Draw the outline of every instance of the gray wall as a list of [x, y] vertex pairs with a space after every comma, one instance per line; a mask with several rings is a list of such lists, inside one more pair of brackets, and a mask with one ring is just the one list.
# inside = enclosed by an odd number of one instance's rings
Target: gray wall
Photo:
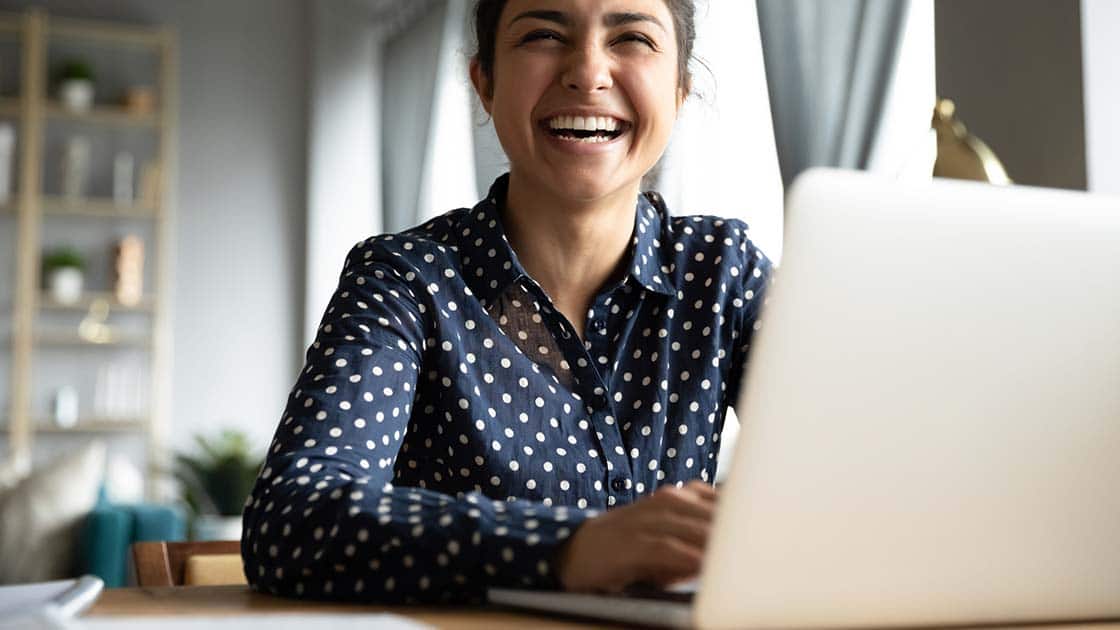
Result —
[[1077, 189], [1086, 188], [1085, 125], [1083, 102], [1079, 0], [935, 0], [938, 95], [956, 100], [958, 114], [972, 132], [988, 143], [1003, 162], [1011, 178], [1020, 184]]
[[174, 448], [187, 447], [193, 434], [232, 425], [249, 431], [262, 450], [280, 417], [287, 394], [300, 367], [304, 246], [308, 51], [311, 32], [309, 3], [302, 0], [54, 0], [35, 2], [0, 0], [0, 10], [14, 11], [41, 5], [53, 15], [108, 19], [170, 26], [177, 31], [180, 49], [178, 192], [174, 250], [173, 351], [169, 441]]

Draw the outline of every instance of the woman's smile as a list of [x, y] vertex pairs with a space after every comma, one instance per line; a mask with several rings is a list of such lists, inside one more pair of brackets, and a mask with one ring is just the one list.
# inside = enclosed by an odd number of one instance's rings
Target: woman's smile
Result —
[[570, 109], [548, 115], [539, 121], [538, 128], [546, 138], [549, 145], [559, 150], [579, 155], [597, 154], [616, 150], [629, 140], [629, 135], [633, 125], [626, 119], [608, 111], [592, 109]]

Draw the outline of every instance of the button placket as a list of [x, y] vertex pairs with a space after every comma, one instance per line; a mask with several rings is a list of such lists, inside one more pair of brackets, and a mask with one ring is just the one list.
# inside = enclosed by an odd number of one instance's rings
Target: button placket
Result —
[[[599, 297], [589, 313], [588, 327], [594, 332], [587, 335], [587, 352], [599, 384], [593, 388], [593, 398], [589, 399], [595, 402], [606, 413], [596, 413], [595, 422], [602, 435], [601, 441], [604, 447], [604, 455], [611, 464], [608, 468], [608, 504], [612, 506], [632, 502], [634, 498], [634, 484], [635, 474], [622, 433], [622, 422], [615, 410], [608, 383], [612, 381], [616, 350], [608, 335], [609, 321], [612, 317], [619, 318], [623, 315], [612, 316], [612, 308], [624, 314], [628, 308], [635, 307], [630, 299], [623, 299], [624, 290], [613, 290]], [[607, 357], [606, 364], [600, 363], [599, 357]]]
[[[621, 449], [625, 453], [620, 424], [608, 394], [608, 385], [612, 355], [606, 333], [611, 297], [600, 296], [588, 313], [586, 341], [581, 341], [564, 319], [555, 309], [547, 295], [536, 283], [529, 281], [527, 285], [530, 293], [535, 294], [542, 304], [548, 304], [542, 310], [554, 337], [571, 366], [574, 376], [572, 386], [584, 402], [591, 424], [606, 478], [604, 488], [608, 495], [608, 505], [613, 506], [620, 502], [629, 503], [633, 497], [633, 472], [629, 458], [617, 452]], [[599, 356], [609, 357], [606, 365], [599, 362]]]
[[[612, 402], [607, 395], [607, 390], [596, 368], [588, 362], [584, 370], [586, 377], [583, 394], [587, 403], [587, 409], [601, 448], [599, 452], [606, 472], [606, 487], [608, 491], [608, 505], [613, 506], [620, 502], [629, 503], [632, 499], [632, 481], [633, 473], [630, 460], [626, 455], [620, 427]], [[617, 487], [621, 481], [622, 491]]]
[[[574, 376], [572, 386], [584, 403], [604, 474], [604, 488], [610, 506], [631, 501], [632, 473], [629, 459], [618, 454], [618, 449], [623, 448], [620, 428], [600, 367], [597, 357], [602, 353], [595, 351], [605, 347], [605, 337], [600, 335], [601, 342], [591, 338], [596, 335], [585, 335], [588, 339], [585, 345], [569, 327], [562, 315], [557, 312], [545, 294], [534, 283], [529, 282], [530, 292], [536, 294], [541, 303], [549, 305], [541, 309], [542, 313], [562, 352], [569, 363]], [[589, 320], [603, 323], [605, 330], [605, 319], [592, 315]], [[616, 490], [613, 484], [617, 479], [623, 490]]]

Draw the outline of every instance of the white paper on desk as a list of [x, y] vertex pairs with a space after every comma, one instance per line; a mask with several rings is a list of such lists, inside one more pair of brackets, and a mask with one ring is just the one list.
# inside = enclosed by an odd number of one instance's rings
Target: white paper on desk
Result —
[[60, 580], [56, 581], [16, 585], [0, 587], [0, 618], [4, 618], [43, 606], [69, 590], [76, 582], [76, 580]]
[[5, 623], [11, 623], [26, 616], [42, 615], [49, 607], [54, 610], [56, 616], [66, 617], [76, 615], [88, 608], [96, 599], [103, 587], [103, 581], [93, 576], [84, 576], [80, 578], [0, 587], [0, 628]]
[[155, 628], [162, 630], [194, 630], [204, 628], [208, 630], [382, 630], [420, 630], [434, 628], [401, 616], [387, 613], [367, 614], [326, 613], [320, 614], [299, 613], [294, 614], [276, 612], [217, 617], [171, 616], [119, 616], [89, 617], [72, 620], [66, 630], [148, 630]]

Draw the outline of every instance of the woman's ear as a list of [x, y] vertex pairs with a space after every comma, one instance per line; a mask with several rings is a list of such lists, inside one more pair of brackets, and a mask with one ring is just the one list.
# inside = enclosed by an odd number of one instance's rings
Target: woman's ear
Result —
[[492, 87], [491, 82], [485, 75], [477, 58], [471, 58], [469, 70], [471, 81], [476, 92], [487, 114], [491, 115], [492, 95]]

